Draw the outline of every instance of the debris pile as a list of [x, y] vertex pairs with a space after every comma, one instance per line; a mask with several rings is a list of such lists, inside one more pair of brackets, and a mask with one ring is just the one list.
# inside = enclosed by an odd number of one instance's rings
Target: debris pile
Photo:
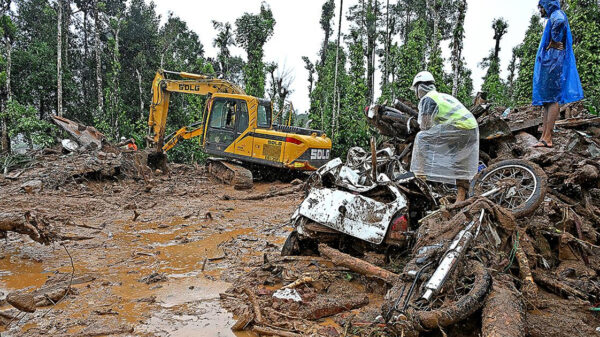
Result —
[[106, 142], [105, 137], [93, 127], [85, 126], [61, 117], [53, 116], [53, 121], [67, 132], [74, 139], [66, 139], [62, 141], [59, 148], [50, 148], [35, 152], [25, 168], [15, 170], [11, 174], [5, 173], [6, 179], [23, 181], [20, 189], [27, 193], [35, 193], [45, 189], [54, 190], [72, 182], [78, 183], [87, 180], [97, 181], [108, 179], [130, 178], [148, 180], [152, 173], [148, 165], [148, 154], [144, 152], [125, 150]]
[[[473, 197], [464, 202], [450, 205], [451, 198], [439, 185], [431, 191], [443, 205], [420, 220], [408, 248], [403, 250], [356, 249], [356, 241], [336, 240], [310, 247], [319, 256], [291, 256], [264, 262], [248, 274], [241, 276], [232, 288], [221, 295], [223, 304], [240, 319], [234, 328], [281, 336], [317, 335], [336, 336], [346, 335], [415, 336], [439, 329], [443, 335], [522, 336], [590, 336], [596, 334], [600, 323], [600, 211], [600, 118], [587, 115], [580, 104], [566, 105], [561, 111], [563, 118], [556, 123], [553, 148], [535, 148], [542, 121], [540, 108], [494, 109], [481, 100], [471, 111], [478, 117], [481, 133], [480, 162], [490, 167], [501, 161], [525, 159], [538, 165], [545, 172], [547, 189], [528, 212], [509, 212], [510, 204], [496, 204], [483, 197]], [[392, 186], [406, 177], [400, 167], [408, 168], [412, 118], [386, 107], [384, 115], [376, 110], [369, 122], [389, 138], [382, 143], [394, 145], [385, 153], [372, 149], [372, 165], [366, 151], [354, 150], [347, 164], [353, 168], [356, 157], [363, 172], [385, 172], [394, 183], [381, 181], [375, 174], [360, 183]], [[350, 202], [343, 207], [331, 207], [324, 219], [340, 212], [342, 220], [356, 211]], [[345, 178], [343, 189], [356, 188], [353, 174], [338, 173], [337, 178]], [[331, 236], [341, 237], [340, 229], [328, 224]], [[504, 179], [516, 178], [516, 173], [508, 170]], [[451, 267], [442, 273], [445, 258]], [[323, 225], [319, 223], [309, 224], [308, 228]]]

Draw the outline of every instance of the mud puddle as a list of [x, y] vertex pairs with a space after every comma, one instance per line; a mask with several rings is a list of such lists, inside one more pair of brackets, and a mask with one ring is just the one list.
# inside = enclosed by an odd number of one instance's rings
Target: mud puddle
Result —
[[[169, 336], [255, 336], [247, 333], [235, 333], [230, 330], [235, 321], [233, 316], [221, 307], [219, 295], [231, 286], [230, 282], [249, 270], [256, 261], [262, 261], [262, 254], [277, 252], [287, 233], [282, 226], [289, 218], [296, 204], [287, 197], [273, 198], [266, 202], [222, 200], [222, 194], [243, 196], [249, 193], [260, 193], [273, 188], [274, 184], [256, 184], [254, 191], [236, 191], [232, 188], [197, 179], [197, 175], [183, 174], [159, 180], [151, 193], [144, 192], [144, 185], [132, 182], [118, 184], [95, 182], [93, 195], [67, 199], [61, 197], [65, 194], [79, 193], [80, 185], [72, 186], [73, 190], [45, 191], [32, 198], [24, 194], [8, 194], [10, 198], [0, 200], [0, 207], [16, 211], [34, 210], [54, 219], [57, 226], [62, 226], [61, 231], [74, 235], [89, 236], [88, 240], [65, 242], [75, 267], [74, 278], [85, 277], [92, 281], [73, 285], [74, 291], [42, 317], [50, 307], [39, 307], [36, 312], [12, 323], [8, 331], [2, 332], [2, 336], [37, 336], [41, 335], [72, 336], [102, 335]], [[9, 292], [18, 291], [27, 293], [51, 285], [58, 279], [68, 279], [71, 274], [70, 258], [60, 245], [43, 246], [17, 234], [10, 234], [7, 241], [0, 244], [0, 309], [12, 310], [3, 299]], [[0, 185], [0, 194], [8, 191]], [[134, 211], [140, 215], [134, 220]]]

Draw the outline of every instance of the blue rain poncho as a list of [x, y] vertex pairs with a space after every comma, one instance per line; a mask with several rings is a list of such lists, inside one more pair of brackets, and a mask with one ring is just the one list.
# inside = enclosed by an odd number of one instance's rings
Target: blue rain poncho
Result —
[[[532, 105], [540, 105], [557, 102], [563, 104], [577, 101], [583, 99], [583, 92], [579, 76], [577, 71], [575, 57], [573, 51], [573, 40], [570, 28], [566, 14], [560, 8], [560, 0], [540, 0], [539, 3], [545, 10], [548, 16], [548, 21], [545, 27], [536, 58], [533, 81], [533, 92]], [[547, 48], [551, 41], [558, 42], [562, 42], [564, 46], [564, 50], [560, 50], [553, 48]]]

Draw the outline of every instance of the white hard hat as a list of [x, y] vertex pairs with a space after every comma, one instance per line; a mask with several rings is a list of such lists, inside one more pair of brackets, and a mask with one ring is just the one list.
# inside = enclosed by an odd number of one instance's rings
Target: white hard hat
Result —
[[411, 89], [414, 90], [417, 83], [427, 82], [431, 82], [435, 83], [435, 80], [433, 76], [430, 72], [426, 71], [422, 71], [417, 74], [414, 79], [412, 84]]
[[126, 137], [122, 136], [120, 139], [120, 141], [125, 141], [126, 139]]

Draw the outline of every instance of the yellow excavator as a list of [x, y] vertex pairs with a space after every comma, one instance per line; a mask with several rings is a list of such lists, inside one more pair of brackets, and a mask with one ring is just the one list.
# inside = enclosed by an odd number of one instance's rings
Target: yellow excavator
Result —
[[[321, 131], [285, 125], [278, 125], [273, 123], [273, 110], [271, 101], [246, 95], [243, 89], [228, 81], [197, 74], [159, 70], [156, 74], [152, 86], [153, 97], [148, 122], [151, 142], [155, 152], [150, 160], [161, 161], [166, 165], [166, 152], [175, 146], [179, 140], [200, 137], [199, 144], [205, 152], [219, 158], [209, 158], [208, 171], [223, 182], [231, 184], [240, 189], [251, 187], [253, 178], [252, 171], [270, 171], [266, 168], [273, 168], [297, 171], [314, 171], [327, 162], [329, 158], [332, 144], [330, 139]], [[171, 93], [182, 93], [208, 96], [201, 122], [181, 128], [169, 136], [165, 136], [170, 97]], [[179, 77], [170, 80], [166, 75]]]

